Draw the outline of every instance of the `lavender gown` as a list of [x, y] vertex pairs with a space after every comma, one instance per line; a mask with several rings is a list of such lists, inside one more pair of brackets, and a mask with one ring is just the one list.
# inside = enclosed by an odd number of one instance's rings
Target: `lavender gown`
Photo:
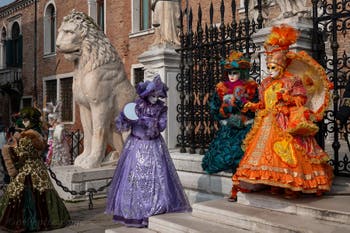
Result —
[[122, 112], [117, 119], [116, 126], [119, 131], [123, 131], [128, 130], [131, 126], [131, 133], [126, 141], [117, 166], [108, 194], [106, 213], [113, 214], [113, 219], [117, 222], [122, 223], [128, 226], [145, 227], [148, 225], [148, 218], [153, 215], [171, 212], [183, 212], [192, 210], [184, 192], [178, 176], [168, 151], [166, 143], [160, 133], [165, 129], [167, 120], [167, 108], [162, 101], [158, 100], [156, 104], [152, 105], [142, 99], [138, 99], [136, 110], [139, 119], [135, 121], [128, 120]]

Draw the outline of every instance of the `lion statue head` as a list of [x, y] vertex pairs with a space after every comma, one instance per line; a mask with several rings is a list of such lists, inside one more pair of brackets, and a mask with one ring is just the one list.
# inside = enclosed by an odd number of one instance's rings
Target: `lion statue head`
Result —
[[102, 65], [119, 60], [115, 49], [104, 33], [94, 21], [93, 19], [84, 13], [73, 10], [71, 13], [63, 18], [63, 22], [58, 30], [58, 34], [56, 42], [57, 51], [63, 54], [66, 59], [73, 62], [80, 67], [83, 67], [88, 70], [93, 70]]

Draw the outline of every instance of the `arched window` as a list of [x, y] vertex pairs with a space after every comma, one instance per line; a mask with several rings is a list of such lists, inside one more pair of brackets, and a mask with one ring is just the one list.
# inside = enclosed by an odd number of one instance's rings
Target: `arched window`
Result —
[[22, 67], [22, 37], [20, 29], [20, 26], [18, 22], [14, 22], [12, 25], [11, 30], [11, 37], [10, 39], [5, 41], [6, 51], [6, 63], [7, 67]]
[[48, 4], [45, 11], [44, 20], [44, 54], [50, 54], [55, 53], [55, 49], [56, 31], [56, 10], [54, 4], [50, 3], [51, 4]]
[[6, 39], [7, 34], [6, 29], [4, 26], [1, 31], [1, 41], [7, 40]]
[[19, 39], [20, 35], [20, 28], [18, 23], [16, 22], [15, 22], [12, 27], [12, 32], [13, 48], [13, 60], [16, 67], [17, 67], [19, 63], [20, 53]]

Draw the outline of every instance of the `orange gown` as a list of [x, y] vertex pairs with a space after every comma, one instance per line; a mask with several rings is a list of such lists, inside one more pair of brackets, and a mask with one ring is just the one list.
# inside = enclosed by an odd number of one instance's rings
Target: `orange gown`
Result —
[[[283, 77], [275, 80], [268, 77], [263, 80], [259, 89], [260, 101], [259, 106], [252, 130], [247, 135], [243, 143], [245, 149], [245, 153], [236, 172], [232, 178], [234, 185], [238, 185], [242, 181], [253, 184], [262, 184], [289, 189], [293, 191], [300, 191], [304, 193], [313, 193], [329, 191], [331, 187], [333, 176], [333, 168], [326, 162], [330, 159], [327, 154], [317, 143], [315, 139], [312, 135], [315, 133], [314, 125], [310, 120], [309, 131], [314, 133], [307, 135], [308, 129], [296, 129], [293, 134], [291, 128], [299, 125], [291, 121], [293, 112], [298, 111], [303, 115], [308, 115], [305, 106], [297, 107], [298, 103], [305, 104], [308, 96], [301, 80], [286, 71]], [[280, 93], [286, 93], [282, 99]], [[293, 121], [298, 120], [298, 117], [293, 119]]]

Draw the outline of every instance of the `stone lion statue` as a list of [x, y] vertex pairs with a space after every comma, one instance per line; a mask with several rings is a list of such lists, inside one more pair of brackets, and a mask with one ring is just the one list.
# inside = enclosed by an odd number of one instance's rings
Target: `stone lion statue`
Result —
[[[126, 75], [122, 61], [110, 41], [89, 16], [84, 13], [73, 10], [69, 15], [65, 16], [59, 29], [56, 43], [57, 51], [63, 54], [66, 59], [74, 63], [73, 92], [75, 100], [79, 106], [82, 126], [84, 133], [84, 151], [75, 160], [74, 165], [84, 168], [93, 168], [100, 167], [102, 163], [110, 161], [116, 161], [122, 149], [123, 143], [122, 135], [114, 131], [114, 120], [123, 108], [125, 104], [133, 101], [136, 96], [135, 88], [131, 84]], [[105, 158], [107, 144], [113, 147], [114, 151], [109, 159]]]

